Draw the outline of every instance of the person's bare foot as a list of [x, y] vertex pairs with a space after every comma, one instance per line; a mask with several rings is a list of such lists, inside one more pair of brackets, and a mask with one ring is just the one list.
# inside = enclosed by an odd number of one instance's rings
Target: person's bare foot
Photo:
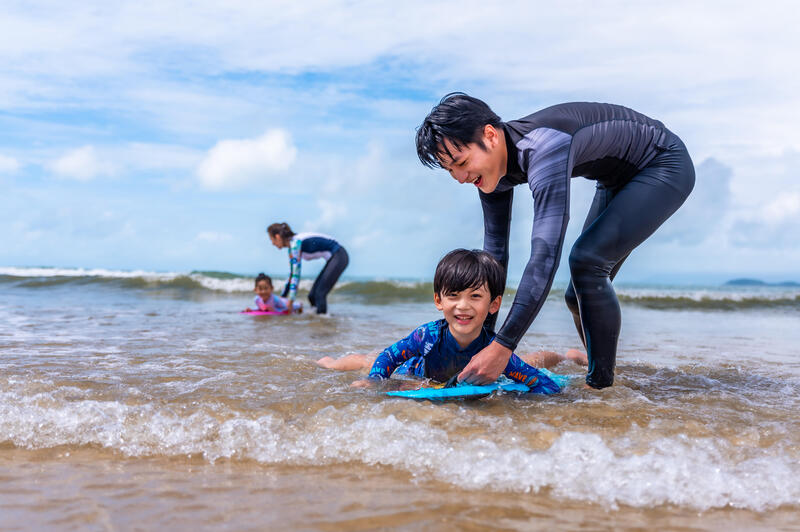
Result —
[[588, 359], [586, 354], [579, 350], [575, 349], [569, 349], [565, 354], [566, 358], [580, 365], [584, 366], [588, 366]]
[[336, 360], [329, 356], [326, 356], [316, 361], [316, 364], [322, 367], [326, 368], [331, 369], [333, 364]]

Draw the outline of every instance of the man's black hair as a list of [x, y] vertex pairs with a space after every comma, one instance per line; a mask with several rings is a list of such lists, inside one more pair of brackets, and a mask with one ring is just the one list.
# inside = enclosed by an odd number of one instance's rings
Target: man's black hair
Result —
[[262, 281], [267, 281], [271, 287], [273, 285], [271, 277], [262, 272], [263, 273], [259, 273], [255, 279], [255, 286], [257, 287], [259, 282]]
[[445, 255], [440, 261], [436, 269], [434, 279], [434, 292], [440, 296], [458, 292], [468, 289], [478, 288], [486, 282], [492, 300], [501, 295], [504, 287], [504, 271], [502, 266], [490, 253], [480, 250], [456, 249]]
[[453, 156], [444, 144], [445, 138], [457, 148], [461, 149], [469, 143], [477, 143], [482, 149], [486, 149], [482, 139], [483, 129], [487, 124], [497, 128], [502, 124], [500, 117], [495, 114], [487, 104], [483, 101], [460, 92], [455, 92], [445, 95], [426, 117], [421, 125], [417, 128], [416, 141], [417, 154], [423, 165], [431, 168], [442, 167], [440, 158], [446, 154], [452, 160]]

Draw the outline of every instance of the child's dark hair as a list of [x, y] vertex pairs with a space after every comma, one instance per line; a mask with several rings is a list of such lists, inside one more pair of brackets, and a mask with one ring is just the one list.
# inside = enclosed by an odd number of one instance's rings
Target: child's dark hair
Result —
[[492, 300], [501, 295], [504, 288], [504, 268], [490, 253], [480, 250], [457, 249], [450, 252], [443, 257], [437, 266], [434, 277], [434, 292], [440, 296], [482, 286], [486, 282]]
[[477, 143], [482, 149], [486, 149], [482, 139], [483, 126], [490, 125], [497, 128], [501, 126], [502, 122], [499, 116], [495, 114], [487, 104], [483, 101], [460, 92], [454, 92], [445, 95], [426, 117], [421, 125], [417, 128], [416, 141], [417, 154], [423, 165], [432, 168], [441, 167], [441, 157], [447, 154], [452, 160], [453, 156], [444, 144], [445, 139], [459, 150], [469, 143]]
[[270, 286], [274, 286], [273, 285], [271, 277], [262, 272], [257, 275], [255, 279], [255, 287], [257, 287], [260, 281], [266, 281]]
[[295, 234], [287, 223], [283, 222], [284, 223], [273, 223], [267, 227], [267, 232], [271, 237], [275, 235], [279, 235], [284, 242], [288, 242]]

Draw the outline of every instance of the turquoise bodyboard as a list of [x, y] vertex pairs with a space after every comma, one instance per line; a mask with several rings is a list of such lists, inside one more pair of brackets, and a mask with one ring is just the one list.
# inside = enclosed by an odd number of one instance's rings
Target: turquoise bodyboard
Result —
[[[496, 382], [488, 385], [473, 385], [465, 383], [460, 383], [451, 387], [427, 387], [411, 390], [386, 392], [386, 396], [421, 400], [441, 401], [462, 400], [471, 400], [483, 398], [497, 391], [524, 393], [531, 391], [529, 387], [501, 376]], [[539, 369], [563, 389], [569, 381], [569, 377], [556, 374], [543, 369]]]
[[539, 372], [543, 373], [557, 384], [562, 391], [568, 384], [570, 380], [570, 377], [566, 375], [557, 374], [543, 368], [537, 368]]

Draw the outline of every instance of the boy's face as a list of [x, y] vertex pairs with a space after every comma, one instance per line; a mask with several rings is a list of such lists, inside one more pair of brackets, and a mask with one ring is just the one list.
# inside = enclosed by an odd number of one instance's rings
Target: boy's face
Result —
[[451, 333], [463, 348], [479, 336], [482, 326], [488, 314], [497, 312], [500, 308], [502, 296], [498, 296], [492, 301], [487, 283], [477, 288], [470, 288], [459, 292], [434, 294], [434, 301], [437, 308], [442, 311]]
[[255, 288], [255, 292], [261, 299], [265, 301], [272, 296], [273, 289], [272, 285], [266, 280], [261, 280], [263, 281], [259, 281]]

